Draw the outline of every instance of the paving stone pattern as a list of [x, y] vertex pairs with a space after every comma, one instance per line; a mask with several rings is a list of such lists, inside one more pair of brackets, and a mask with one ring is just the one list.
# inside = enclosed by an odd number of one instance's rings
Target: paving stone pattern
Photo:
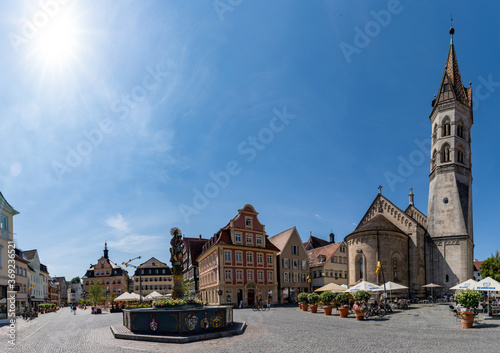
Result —
[[316, 314], [301, 311], [295, 307], [280, 307], [264, 312], [255, 312], [250, 309], [234, 309], [234, 321], [244, 321], [249, 324], [243, 335], [185, 344], [169, 344], [150, 342], [139, 342], [114, 339], [108, 327], [121, 323], [121, 313], [90, 315], [90, 311], [78, 310], [77, 315], [73, 315], [68, 308], [61, 309], [58, 313], [45, 314], [32, 321], [19, 320], [16, 329], [17, 347], [8, 347], [8, 326], [0, 327], [0, 352], [51, 352], [104, 352], [108, 353], [121, 352], [253, 352], [360, 352], [364, 351], [381, 352], [467, 352], [499, 352], [498, 339], [500, 331], [500, 320], [485, 321], [482, 313], [474, 328], [466, 330], [461, 328], [460, 321], [456, 319], [449, 310], [447, 305], [430, 305], [426, 306], [414, 306], [408, 310], [395, 312], [381, 319], [370, 319], [363, 321], [356, 321], [354, 317], [342, 319], [335, 314], [327, 317], [320, 311]]

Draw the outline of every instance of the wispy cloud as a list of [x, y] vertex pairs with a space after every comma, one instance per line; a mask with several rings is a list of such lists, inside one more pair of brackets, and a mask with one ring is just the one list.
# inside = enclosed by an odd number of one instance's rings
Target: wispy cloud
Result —
[[122, 236], [118, 239], [113, 241], [108, 242], [109, 247], [127, 253], [135, 253], [147, 251], [152, 250], [157, 247], [158, 242], [163, 238], [159, 236], [147, 235], [135, 235], [131, 234], [131, 235]]
[[130, 233], [131, 229], [129, 228], [129, 224], [123, 217], [119, 212], [116, 216], [112, 216], [107, 219], [105, 221], [108, 226], [122, 233]]

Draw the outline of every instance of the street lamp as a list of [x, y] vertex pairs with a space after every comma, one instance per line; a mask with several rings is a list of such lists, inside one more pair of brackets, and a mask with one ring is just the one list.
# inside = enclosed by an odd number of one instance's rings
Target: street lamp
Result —
[[[130, 260], [126, 262], [122, 262], [122, 266], [123, 265], [127, 267], [133, 267], [134, 269], [141, 268], [141, 265], [137, 266], [131, 265], [129, 265], [130, 262], [134, 260], [142, 258], [139, 256], [132, 259], [128, 259]], [[142, 303], [142, 274], [143, 273], [139, 272], [140, 279], [139, 283], [140, 299], [140, 303]]]

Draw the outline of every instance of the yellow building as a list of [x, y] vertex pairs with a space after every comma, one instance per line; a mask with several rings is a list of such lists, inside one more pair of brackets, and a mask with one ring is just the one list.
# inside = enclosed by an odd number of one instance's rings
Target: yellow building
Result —
[[164, 295], [172, 294], [174, 285], [172, 272], [168, 265], [153, 257], [139, 266], [134, 273], [133, 284], [133, 292], [145, 296], [154, 291]]

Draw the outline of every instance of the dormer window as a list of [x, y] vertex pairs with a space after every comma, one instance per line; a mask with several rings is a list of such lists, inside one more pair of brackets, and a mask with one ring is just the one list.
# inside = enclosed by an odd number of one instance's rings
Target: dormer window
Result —
[[245, 220], [245, 224], [247, 228], [251, 228], [252, 226], [252, 218], [250, 217], [246, 217]]
[[443, 92], [445, 92], [449, 91], [449, 84], [445, 84], [443, 87]]

